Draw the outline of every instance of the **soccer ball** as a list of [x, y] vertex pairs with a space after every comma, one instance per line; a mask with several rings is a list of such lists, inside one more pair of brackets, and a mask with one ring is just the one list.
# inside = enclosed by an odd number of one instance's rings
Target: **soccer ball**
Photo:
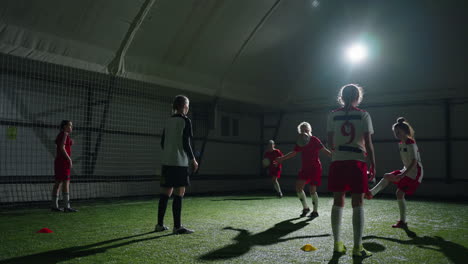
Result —
[[270, 160], [268, 158], [264, 158], [262, 161], [263, 167], [268, 167], [270, 164]]
[[310, 136], [306, 134], [303, 133], [299, 135], [297, 139], [296, 143], [299, 147], [303, 147], [307, 145], [308, 144], [310, 140]]

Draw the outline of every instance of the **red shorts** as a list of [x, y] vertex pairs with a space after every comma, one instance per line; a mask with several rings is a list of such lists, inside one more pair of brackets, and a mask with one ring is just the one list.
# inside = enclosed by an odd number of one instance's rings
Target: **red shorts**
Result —
[[[418, 181], [406, 176], [402, 178], [397, 182], [394, 182], [394, 184], [396, 184], [398, 189], [402, 190], [406, 195], [410, 195], [414, 194], [420, 183]], [[401, 170], [397, 170], [390, 173], [391, 174], [395, 175], [399, 175], [403, 172]], [[418, 177], [420, 174], [420, 168], [418, 171]]]
[[304, 181], [306, 185], [307, 184], [318, 186], [322, 185], [321, 184], [322, 169], [321, 165], [320, 165], [308, 168], [301, 168], [298, 175], [298, 180]]
[[368, 187], [367, 164], [365, 162], [353, 160], [345, 160], [341, 161], [335, 161], [331, 163], [329, 171], [328, 184], [328, 190], [332, 192], [343, 192], [350, 191], [353, 193], [365, 193], [369, 190]]
[[281, 177], [281, 170], [277, 171], [269, 171], [268, 174], [270, 177], [274, 177], [279, 178]]
[[55, 160], [54, 164], [55, 180], [57, 181], [61, 181], [70, 180], [71, 168], [70, 163], [69, 161], [59, 160]]

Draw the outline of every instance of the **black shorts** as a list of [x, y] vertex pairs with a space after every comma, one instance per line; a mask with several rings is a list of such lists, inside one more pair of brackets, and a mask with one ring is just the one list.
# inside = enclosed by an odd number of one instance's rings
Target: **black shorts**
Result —
[[173, 187], [175, 188], [185, 186], [189, 186], [190, 184], [188, 172], [188, 167], [172, 166], [168, 166], [164, 165], [162, 166], [161, 175], [160, 186], [169, 188]]

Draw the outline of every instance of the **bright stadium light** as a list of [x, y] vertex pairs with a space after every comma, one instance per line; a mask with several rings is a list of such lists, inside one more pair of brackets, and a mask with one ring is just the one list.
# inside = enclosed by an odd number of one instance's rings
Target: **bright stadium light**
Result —
[[349, 60], [353, 63], [357, 63], [363, 61], [367, 56], [367, 51], [365, 46], [361, 44], [355, 44], [351, 46], [346, 50], [346, 55]]
[[320, 6], [320, 2], [317, 0], [313, 0], [312, 3], [312, 7], [317, 8]]

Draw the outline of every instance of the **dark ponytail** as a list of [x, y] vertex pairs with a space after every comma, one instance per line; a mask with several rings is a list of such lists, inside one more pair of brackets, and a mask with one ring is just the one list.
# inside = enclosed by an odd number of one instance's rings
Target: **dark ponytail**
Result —
[[360, 104], [362, 102], [363, 96], [363, 88], [356, 84], [347, 84], [340, 89], [337, 100], [338, 100], [338, 103], [344, 107], [347, 106], [351, 106], [352, 103], [356, 101], [356, 106]]

